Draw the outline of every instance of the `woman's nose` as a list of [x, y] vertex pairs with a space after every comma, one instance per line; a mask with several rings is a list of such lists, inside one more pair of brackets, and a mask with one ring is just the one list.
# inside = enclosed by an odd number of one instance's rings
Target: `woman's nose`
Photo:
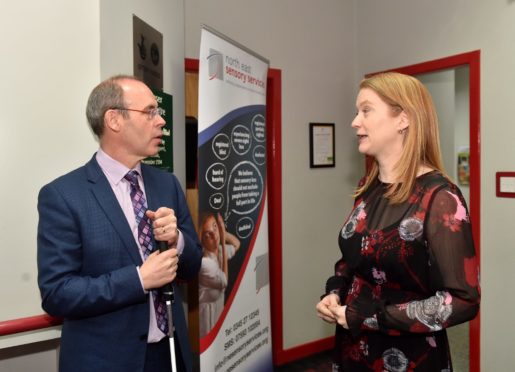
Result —
[[359, 114], [355, 116], [351, 123], [351, 127], [354, 128], [358, 128], [360, 124], [360, 121]]

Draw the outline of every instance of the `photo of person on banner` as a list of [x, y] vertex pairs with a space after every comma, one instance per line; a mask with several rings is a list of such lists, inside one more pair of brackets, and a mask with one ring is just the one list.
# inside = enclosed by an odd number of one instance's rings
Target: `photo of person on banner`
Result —
[[228, 284], [229, 275], [228, 270], [228, 260], [234, 256], [240, 247], [240, 241], [236, 236], [226, 231], [224, 220], [221, 215], [209, 212], [205, 213], [199, 228], [199, 237], [201, 241], [203, 252], [201, 267], [199, 274], [199, 297], [200, 337], [204, 337], [214, 326], [223, 311], [225, 298], [225, 291]]

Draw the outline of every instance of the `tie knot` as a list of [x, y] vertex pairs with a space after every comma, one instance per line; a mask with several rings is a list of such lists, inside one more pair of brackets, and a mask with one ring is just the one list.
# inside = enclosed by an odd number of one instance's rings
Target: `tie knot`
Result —
[[135, 170], [130, 170], [124, 177], [132, 186], [137, 188], [139, 187], [138, 182], [138, 177], [139, 173]]

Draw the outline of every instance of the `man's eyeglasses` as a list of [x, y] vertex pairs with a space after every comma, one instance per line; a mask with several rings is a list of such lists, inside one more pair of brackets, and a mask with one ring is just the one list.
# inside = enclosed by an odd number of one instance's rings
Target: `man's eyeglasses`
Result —
[[146, 110], [142, 110], [126, 108], [122, 107], [116, 107], [115, 110], [121, 110], [138, 112], [146, 114], [149, 120], [153, 120], [157, 115], [161, 116], [165, 113], [163, 109], [158, 107]]

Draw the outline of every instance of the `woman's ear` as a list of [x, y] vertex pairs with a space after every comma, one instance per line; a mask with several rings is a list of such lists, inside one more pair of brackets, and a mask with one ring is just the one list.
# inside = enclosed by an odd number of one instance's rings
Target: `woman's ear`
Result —
[[398, 130], [399, 132], [403, 132], [407, 130], [410, 124], [410, 122], [408, 116], [405, 111], [402, 111], [399, 116], [400, 119], [398, 123]]

